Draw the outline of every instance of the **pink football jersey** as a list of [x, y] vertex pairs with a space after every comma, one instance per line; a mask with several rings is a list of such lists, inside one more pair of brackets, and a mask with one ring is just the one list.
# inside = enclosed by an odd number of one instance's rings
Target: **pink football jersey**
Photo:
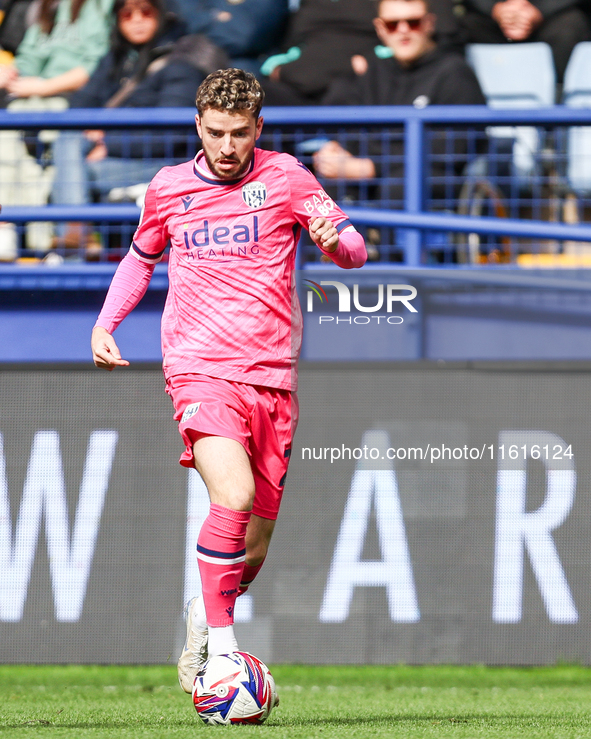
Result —
[[225, 181], [214, 178], [206, 167], [202, 152], [193, 161], [160, 170], [149, 186], [141, 219], [132, 244], [132, 254], [142, 261], [152, 264], [160, 260], [170, 239], [169, 290], [162, 319], [162, 343], [165, 376], [194, 373], [257, 385], [295, 390], [295, 371], [301, 343], [302, 318], [295, 287], [295, 255], [301, 227], [307, 228], [311, 219], [323, 215], [332, 221], [339, 233], [351, 225], [345, 214], [328, 196], [308, 169], [290, 155], [256, 149], [248, 172], [239, 180]]

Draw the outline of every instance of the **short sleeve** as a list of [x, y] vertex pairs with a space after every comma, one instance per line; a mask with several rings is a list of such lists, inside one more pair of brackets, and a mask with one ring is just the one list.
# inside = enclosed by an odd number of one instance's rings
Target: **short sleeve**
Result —
[[131, 248], [131, 253], [140, 260], [148, 264], [155, 264], [162, 259], [168, 240], [168, 235], [164, 226], [161, 222], [158, 211], [158, 200], [157, 196], [158, 186], [156, 177], [149, 185], [141, 212], [139, 224], [134, 236]]

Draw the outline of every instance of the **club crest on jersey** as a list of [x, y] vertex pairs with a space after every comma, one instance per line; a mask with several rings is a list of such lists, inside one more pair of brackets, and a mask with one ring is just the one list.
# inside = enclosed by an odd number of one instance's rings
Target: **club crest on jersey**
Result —
[[261, 207], [267, 199], [267, 189], [265, 184], [259, 181], [255, 181], [244, 185], [242, 188], [242, 197], [246, 205], [255, 209]]
[[186, 407], [185, 412], [184, 410], [181, 420], [181, 424], [187, 421], [197, 413], [200, 407], [201, 402], [197, 402], [190, 405]]

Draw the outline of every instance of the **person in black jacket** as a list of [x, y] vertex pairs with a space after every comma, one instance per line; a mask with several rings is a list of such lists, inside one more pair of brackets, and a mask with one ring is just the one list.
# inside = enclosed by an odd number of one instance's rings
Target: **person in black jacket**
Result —
[[203, 34], [228, 54], [230, 67], [241, 68], [257, 74], [260, 66], [259, 56], [268, 54], [278, 48], [284, 34], [288, 18], [288, 0], [177, 0], [177, 4], [190, 34]]
[[[191, 60], [176, 52], [175, 42], [184, 28], [167, 12], [162, 0], [116, 0], [114, 7], [116, 19], [110, 50], [103, 58], [87, 84], [71, 98], [72, 108], [127, 107], [193, 107], [197, 88], [206, 75]], [[176, 153], [185, 158], [183, 153], [175, 151], [174, 141], [169, 134], [140, 133], [135, 135], [111, 133], [94, 130], [83, 132], [63, 132], [54, 144], [54, 161], [57, 169], [51, 198], [54, 204], [78, 205], [90, 202], [94, 193], [104, 198], [114, 187], [125, 187], [150, 181], [161, 167], [177, 163]], [[77, 246], [78, 230], [70, 228], [71, 237], [66, 246]]]
[[557, 82], [562, 82], [568, 61], [575, 44], [590, 39], [590, 32], [588, 16], [580, 0], [502, 0], [498, 2], [494, 0], [463, 0], [463, 4], [457, 6], [460, 11], [459, 22], [465, 32], [465, 40], [470, 43], [545, 42], [551, 46], [556, 70]]
[[287, 53], [272, 57], [263, 64], [260, 71], [269, 78], [261, 80], [266, 93], [266, 105], [309, 105], [322, 104], [322, 98], [333, 81], [349, 71], [351, 55], [369, 54], [378, 42], [372, 22], [375, 12], [373, 0], [302, 0], [299, 8], [291, 17], [283, 47]]
[[[374, 23], [379, 38], [392, 53], [391, 58], [379, 58], [374, 54], [354, 61], [358, 75], [355, 79], [345, 78], [335, 83], [325, 98], [325, 104], [358, 105], [410, 105], [421, 108], [431, 105], [471, 105], [486, 104], [476, 76], [460, 54], [439, 47], [434, 37], [435, 17], [429, 10], [426, 0], [381, 0]], [[392, 136], [385, 157], [383, 140], [378, 135], [368, 146], [368, 156], [356, 156], [335, 141], [329, 141], [313, 155], [316, 174], [326, 178], [341, 178], [355, 180], [372, 180], [379, 177], [389, 178], [394, 183], [390, 186], [389, 199], [396, 202], [402, 199], [402, 178], [404, 174], [404, 152], [401, 137]], [[445, 163], [433, 163], [430, 175], [444, 175]], [[462, 141], [455, 142], [455, 151], [460, 162], [462, 158]], [[445, 140], [433, 141], [433, 148], [445, 149]]]

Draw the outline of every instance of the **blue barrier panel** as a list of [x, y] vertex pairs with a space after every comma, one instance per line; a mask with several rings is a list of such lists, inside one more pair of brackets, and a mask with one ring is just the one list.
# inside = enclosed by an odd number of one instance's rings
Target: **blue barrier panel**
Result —
[[[361, 226], [388, 226], [417, 231], [444, 231], [464, 233], [476, 233], [492, 235], [505, 235], [591, 242], [591, 225], [572, 225], [552, 223], [541, 221], [525, 221], [513, 219], [486, 218], [415, 212], [386, 212], [378, 210], [349, 207], [347, 211], [353, 224]], [[97, 220], [109, 222], [128, 221], [138, 223], [140, 208], [130, 205], [94, 205], [84, 206], [8, 207], [2, 210], [2, 219], [8, 222], [18, 223], [47, 220], [58, 221], [69, 221], [75, 219], [82, 221], [90, 221]], [[408, 262], [408, 266], [419, 266], [419, 260]]]
[[[591, 270], [518, 269], [509, 265], [494, 269], [479, 267], [441, 269], [374, 264], [360, 270], [340, 270], [328, 265], [310, 265], [299, 273], [300, 297], [304, 317], [303, 359], [315, 361], [485, 361], [591, 360]], [[79, 265], [29, 269], [7, 264], [0, 271], [0, 345], [4, 348], [0, 362], [90, 362], [89, 336], [117, 264]], [[115, 332], [122, 354], [134, 364], [160, 361], [160, 319], [168, 285], [166, 264], [157, 265], [145, 298]], [[388, 296], [412, 291], [390, 287], [404, 285], [418, 291], [411, 303], [416, 313], [398, 301], [391, 303]], [[309, 296], [306, 279], [324, 285], [329, 301], [321, 304]], [[352, 299], [350, 309], [342, 309], [334, 285], [335, 280], [348, 289]]]
[[[562, 243], [547, 244], [548, 239], [589, 242], [585, 232], [558, 228], [561, 220], [574, 225], [591, 214], [591, 200], [586, 193], [573, 193], [568, 181], [567, 127], [589, 124], [589, 111], [561, 106], [531, 110], [492, 110], [484, 106], [433, 106], [425, 108], [376, 106], [361, 109], [350, 107], [312, 108], [269, 108], [264, 110], [266, 125], [260, 145], [298, 154], [303, 143], [318, 137], [333, 138], [367, 153], [369, 141], [381, 143], [379, 158], [384, 174], [374, 180], [357, 181], [321, 179], [323, 186], [349, 210], [374, 208], [402, 218], [370, 218], [363, 224], [373, 261], [408, 264], [514, 262], [523, 253], [568, 251]], [[185, 137], [189, 151], [196, 141], [193, 109], [78, 109], [56, 113], [44, 112], [13, 113], [0, 110], [0, 130], [23, 130], [28, 147], [34, 150], [42, 167], [51, 162], [51, 145], [40, 143], [37, 132], [99, 128], [142, 144], [150, 158], [150, 137], [176, 136], [175, 142]], [[139, 211], [126, 204], [110, 207], [98, 202], [68, 210], [64, 205], [30, 210], [4, 202], [3, 220], [17, 224], [17, 256], [39, 258], [46, 252], [34, 246], [26, 249], [31, 223], [49, 221], [53, 223], [87, 221], [103, 248], [97, 258], [104, 262], [124, 255]], [[532, 171], [525, 176], [515, 174], [515, 140], [499, 139], [489, 127], [531, 126], [537, 133], [541, 146], [531, 154]], [[509, 216], [503, 226], [487, 219], [483, 226], [458, 220], [434, 220], [435, 211], [440, 218], [459, 216]], [[304, 243], [302, 263], [319, 263], [321, 254]], [[62, 258], [85, 258], [84, 248], [76, 250], [61, 249]], [[313, 167], [313, 155], [302, 150], [301, 160]], [[551, 221], [547, 230], [540, 224]]]

